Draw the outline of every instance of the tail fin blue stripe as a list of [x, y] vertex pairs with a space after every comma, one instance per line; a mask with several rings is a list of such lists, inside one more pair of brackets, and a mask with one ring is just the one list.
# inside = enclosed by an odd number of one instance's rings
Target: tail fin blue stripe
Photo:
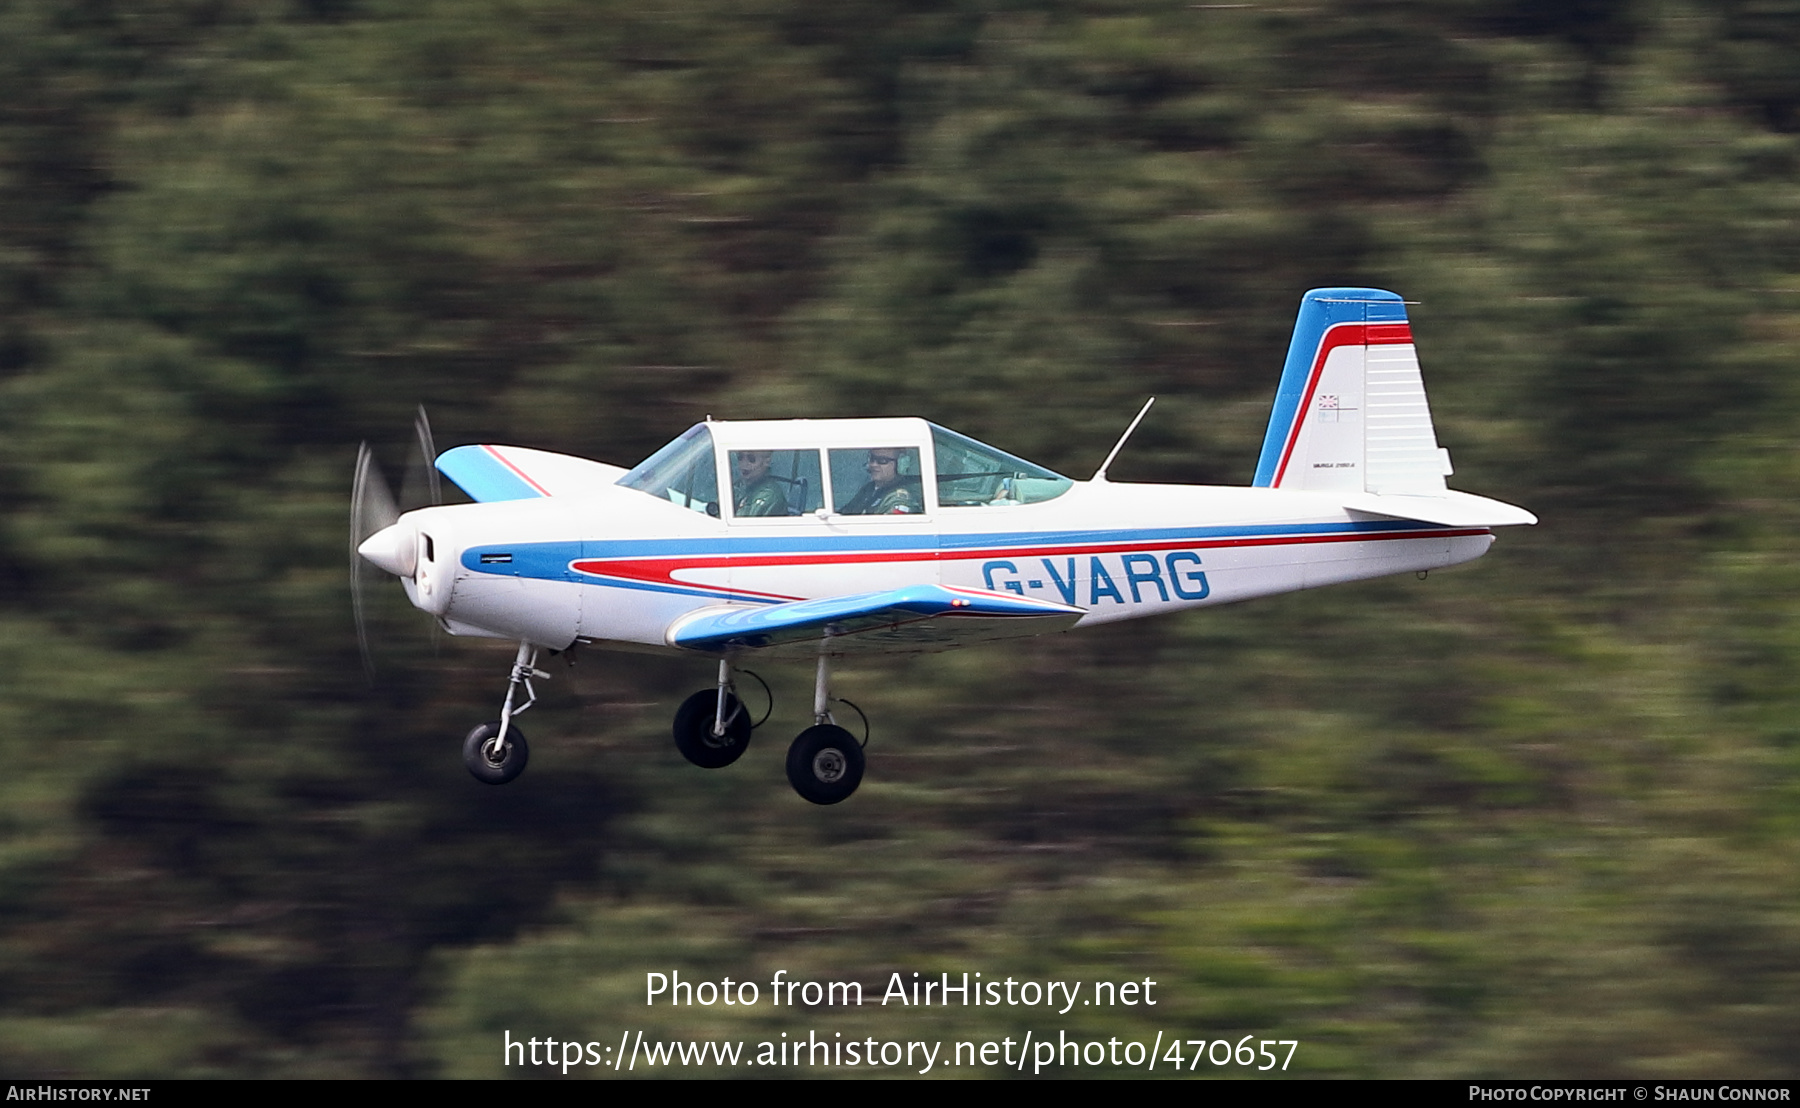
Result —
[[1333, 326], [1344, 323], [1406, 322], [1405, 302], [1394, 292], [1370, 288], [1342, 287], [1310, 290], [1303, 296], [1253, 482], [1256, 487], [1273, 487], [1283, 454], [1302, 414], [1301, 404], [1325, 334]]

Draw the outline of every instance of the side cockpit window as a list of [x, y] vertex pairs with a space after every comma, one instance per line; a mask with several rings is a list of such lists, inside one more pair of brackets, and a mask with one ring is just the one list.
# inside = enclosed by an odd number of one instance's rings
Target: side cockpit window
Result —
[[711, 432], [705, 424], [698, 424], [659, 450], [619, 479], [616, 484], [641, 491], [689, 509], [716, 517], [720, 515], [714, 448]]
[[1072, 480], [947, 429], [933, 425], [932, 432], [937, 469], [936, 478], [939, 504], [944, 507], [1013, 506], [1052, 500], [1073, 487]]
[[878, 447], [829, 450], [834, 504], [832, 510], [847, 515], [917, 515], [926, 511], [921, 475], [919, 448], [902, 446]]
[[729, 453], [734, 518], [744, 518], [806, 515], [824, 506], [824, 490], [818, 449], [805, 450], [742, 450]]

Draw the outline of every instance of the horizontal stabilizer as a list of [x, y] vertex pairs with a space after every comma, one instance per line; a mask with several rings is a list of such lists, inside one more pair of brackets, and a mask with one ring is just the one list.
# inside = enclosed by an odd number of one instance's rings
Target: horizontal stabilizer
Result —
[[674, 623], [665, 637], [671, 646], [704, 651], [770, 651], [789, 646], [783, 653], [817, 655], [823, 642], [828, 653], [930, 652], [983, 641], [1067, 630], [1085, 614], [1085, 609], [1008, 593], [933, 585], [917, 585], [886, 591], [798, 601], [757, 608], [721, 607], [703, 609]]
[[1447, 490], [1435, 495], [1384, 494], [1365, 493], [1342, 498], [1342, 505], [1350, 510], [1399, 519], [1414, 520], [1456, 527], [1488, 527], [1536, 524], [1537, 517], [1524, 509], [1495, 500], [1470, 494]]
[[435, 462], [437, 469], [477, 502], [486, 502], [580, 495], [614, 483], [628, 471], [622, 468], [573, 456], [512, 446], [482, 444], [458, 447], [441, 454]]

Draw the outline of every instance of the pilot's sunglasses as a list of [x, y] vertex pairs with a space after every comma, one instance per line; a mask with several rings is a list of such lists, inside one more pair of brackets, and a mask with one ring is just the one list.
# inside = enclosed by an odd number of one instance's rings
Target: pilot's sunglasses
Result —
[[868, 464], [879, 465], [891, 465], [896, 464], [898, 459], [895, 457], [882, 457], [874, 455], [870, 455], [868, 459]]

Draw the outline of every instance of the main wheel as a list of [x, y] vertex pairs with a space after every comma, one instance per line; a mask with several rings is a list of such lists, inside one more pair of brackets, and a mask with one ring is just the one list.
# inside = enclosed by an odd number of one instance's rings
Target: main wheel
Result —
[[529, 755], [525, 736], [516, 725], [507, 727], [505, 746], [500, 748], [495, 742], [501, 731], [500, 721], [492, 721], [478, 726], [470, 731], [463, 744], [463, 757], [466, 767], [477, 780], [490, 785], [506, 784], [519, 776], [525, 770]]
[[789, 781], [802, 798], [819, 805], [835, 804], [847, 798], [857, 789], [863, 776], [865, 761], [863, 750], [849, 732], [834, 725], [826, 724], [812, 727], [801, 733], [790, 747], [786, 762], [786, 770]]
[[717, 710], [717, 689], [696, 692], [681, 704], [674, 718], [673, 735], [677, 748], [687, 760], [703, 768], [719, 768], [732, 764], [743, 754], [751, 738], [752, 723], [736, 695], [727, 694], [725, 708], [726, 728], [723, 736], [713, 734]]

